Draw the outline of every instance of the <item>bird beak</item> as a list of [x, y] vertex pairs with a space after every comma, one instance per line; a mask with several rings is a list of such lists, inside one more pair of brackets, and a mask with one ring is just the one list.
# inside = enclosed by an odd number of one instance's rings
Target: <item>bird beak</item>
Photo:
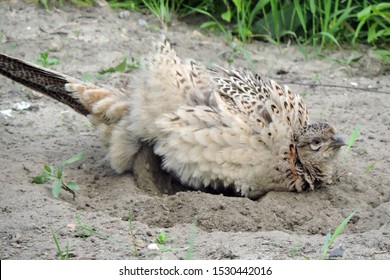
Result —
[[333, 140], [330, 145], [330, 147], [335, 148], [336, 148], [347, 145], [344, 139], [341, 137], [337, 135], [336, 135], [331, 139]]

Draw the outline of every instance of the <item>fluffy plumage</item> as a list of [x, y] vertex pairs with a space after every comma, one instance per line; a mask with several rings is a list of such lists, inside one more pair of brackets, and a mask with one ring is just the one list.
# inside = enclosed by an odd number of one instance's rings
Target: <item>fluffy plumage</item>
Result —
[[[101, 88], [50, 70], [42, 69], [6, 55], [0, 55], [1, 74], [44, 93], [70, 106], [79, 112], [90, 117], [93, 124], [98, 127], [108, 146], [108, 158], [113, 168], [119, 173], [134, 169], [136, 159], [146, 147], [161, 159], [161, 167], [159, 171], [154, 170], [152, 176], [159, 176], [167, 172], [183, 184], [194, 189], [211, 188], [232, 188], [246, 197], [257, 198], [269, 191], [299, 191], [317, 188], [332, 181], [333, 169], [339, 148], [345, 144], [329, 124], [321, 123], [309, 124], [307, 110], [299, 95], [295, 94], [288, 88], [240, 68], [225, 69], [217, 66], [207, 68], [193, 60], [182, 60], [171, 47], [167, 40], [156, 44], [156, 51], [146, 56], [141, 64], [141, 68], [133, 76], [129, 87], [124, 91], [111, 88]], [[147, 153], [150, 164], [155, 165], [158, 158]]]

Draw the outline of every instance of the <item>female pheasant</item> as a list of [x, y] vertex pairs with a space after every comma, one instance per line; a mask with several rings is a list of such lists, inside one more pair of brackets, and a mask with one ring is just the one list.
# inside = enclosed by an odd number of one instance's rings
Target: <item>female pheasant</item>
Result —
[[[341, 137], [337, 136], [334, 128], [326, 123], [309, 123], [307, 110], [299, 95], [293, 93], [287, 86], [283, 86], [240, 68], [225, 69], [217, 66], [207, 68], [191, 59], [181, 60], [166, 39], [156, 45], [156, 51], [146, 56], [142, 62], [141, 67], [130, 79], [130, 86], [124, 90], [106, 87], [102, 88], [50, 70], [41, 68], [0, 53], [0, 73], [16, 81], [48, 95], [70, 106], [79, 112], [90, 117], [93, 124], [99, 128], [108, 146], [108, 158], [114, 170], [119, 173], [134, 169], [137, 157], [145, 146], [161, 159], [157, 176], [168, 173], [184, 185], [193, 189], [214, 188], [231, 188], [245, 196], [255, 199], [270, 191], [300, 191], [314, 189], [331, 182], [338, 151], [345, 143]], [[156, 158], [150, 157], [150, 164], [155, 164]]]

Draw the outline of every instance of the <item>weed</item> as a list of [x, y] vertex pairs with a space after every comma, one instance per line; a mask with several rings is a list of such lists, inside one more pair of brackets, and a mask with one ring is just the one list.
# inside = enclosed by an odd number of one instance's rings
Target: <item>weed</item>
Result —
[[347, 146], [346, 146], [344, 154], [344, 159], [345, 161], [346, 157], [350, 150], [352, 146], [355, 142], [357, 137], [358, 137], [360, 129], [360, 124], [356, 125], [353, 131], [348, 140]]
[[55, 234], [52, 229], [52, 237], [56, 247], [60, 260], [69, 260], [69, 244], [67, 243], [65, 251], [65, 255], [62, 251], [60, 247], [59, 243]]
[[41, 174], [33, 178], [32, 183], [39, 184], [43, 184], [49, 181], [49, 180], [53, 180], [54, 182], [52, 186], [52, 193], [54, 197], [58, 197], [62, 189], [63, 189], [73, 194], [73, 199], [75, 199], [75, 191], [79, 190], [79, 186], [74, 181], [70, 181], [67, 183], [64, 182], [63, 178], [63, 171], [65, 166], [81, 160], [86, 155], [83, 153], [79, 153], [64, 161], [60, 163], [56, 170], [53, 166], [48, 165], [44, 165], [44, 169]]
[[103, 75], [109, 73], [120, 72], [124, 72], [131, 69], [135, 69], [139, 67], [139, 62], [134, 59], [135, 58], [130, 58], [131, 59], [131, 63], [128, 63], [128, 58], [126, 57], [123, 58], [123, 59], [118, 65], [104, 69], [98, 72], [99, 75]]
[[186, 260], [191, 260], [193, 259], [193, 255], [195, 246], [196, 226], [196, 222], [194, 221], [191, 226], [191, 230], [188, 243], [188, 247], [187, 251]]
[[163, 230], [158, 234], [155, 240], [155, 244], [157, 245], [158, 250], [160, 253], [160, 259], [163, 259], [163, 254], [166, 252], [171, 252], [186, 251], [186, 259], [189, 260], [193, 259], [194, 246], [195, 242], [196, 225], [195, 221], [193, 224], [192, 222], [191, 230], [188, 242], [188, 246], [182, 247], [174, 247], [167, 245], [166, 244], [169, 238], [168, 233]]
[[355, 212], [352, 213], [342, 221], [342, 223], [338, 226], [333, 234], [329, 231], [326, 236], [326, 239], [321, 251], [321, 254], [320, 259], [326, 259], [326, 256], [329, 249], [332, 244], [339, 235], [344, 231], [345, 227], [352, 217], [354, 216]]
[[138, 252], [135, 236], [133, 230], [133, 218], [131, 212], [132, 211], [129, 211], [128, 216], [129, 224], [129, 228], [132, 239], [133, 246], [134, 250], [134, 255], [137, 256], [139, 255]]
[[[167, 30], [169, 25], [171, 24], [172, 18], [171, 14], [170, 5], [169, 5], [171, 1], [167, 0], [163, 0], [159, 1], [155, 0], [143, 0], [144, 5], [153, 13], [157, 16], [160, 22], [164, 29], [165, 30]], [[173, 4], [176, 1], [172, 1]]]
[[164, 245], [166, 242], [168, 238], [168, 234], [163, 230], [157, 235], [156, 239], [156, 243], [162, 245]]
[[[35, 1], [39, 3], [47, 10], [49, 10], [51, 6], [56, 6], [63, 7], [66, 0], [51, 0], [53, 1], [47, 0], [37, 0]], [[71, 3], [78, 7], [87, 7], [92, 5], [96, 3], [96, 0], [70, 0]]]
[[379, 162], [379, 160], [376, 160], [376, 161], [368, 165], [364, 170], [365, 173], [368, 173], [369, 172], [374, 168], [375, 164]]
[[49, 58], [49, 51], [46, 51], [42, 53], [41, 52], [37, 60], [40, 65], [44, 67], [46, 67], [59, 64], [59, 60], [56, 58]]
[[[164, 30], [167, 31], [168, 27], [171, 25], [172, 21], [172, 17], [173, 13], [177, 13], [180, 9], [183, 9], [183, 0], [163, 0], [159, 1], [155, 0], [144, 0], [140, 1], [128, 1], [134, 3], [134, 7], [136, 6], [135, 2], [140, 2], [154, 14], [156, 15], [160, 22]], [[141, 6], [141, 3], [138, 3], [138, 7]]]
[[300, 249], [300, 240], [298, 240], [294, 242], [290, 248], [290, 252], [291, 258], [294, 258], [296, 256]]

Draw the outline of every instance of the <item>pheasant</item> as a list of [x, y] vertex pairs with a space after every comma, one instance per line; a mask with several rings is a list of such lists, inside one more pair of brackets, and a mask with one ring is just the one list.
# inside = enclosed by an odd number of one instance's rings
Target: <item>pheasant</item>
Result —
[[[181, 60], [167, 39], [156, 43], [156, 50], [143, 58], [140, 68], [131, 77], [130, 85], [125, 89], [97, 86], [54, 71], [38, 67], [16, 58], [0, 53], [0, 73], [15, 81], [47, 95], [68, 105], [81, 114], [89, 116], [90, 120], [99, 130], [108, 148], [107, 157], [113, 169], [117, 172], [133, 171], [142, 182], [142, 176], [150, 176], [154, 184], [162, 183], [161, 176], [169, 176], [184, 186], [193, 189], [231, 189], [243, 196], [256, 199], [270, 191], [296, 191], [313, 190], [327, 184], [331, 184], [338, 152], [345, 142], [328, 123], [309, 123], [308, 112], [300, 96], [294, 93], [287, 87], [241, 68], [226, 69], [219, 66], [206, 67], [192, 59]], [[166, 184], [171, 179], [162, 179]]]

